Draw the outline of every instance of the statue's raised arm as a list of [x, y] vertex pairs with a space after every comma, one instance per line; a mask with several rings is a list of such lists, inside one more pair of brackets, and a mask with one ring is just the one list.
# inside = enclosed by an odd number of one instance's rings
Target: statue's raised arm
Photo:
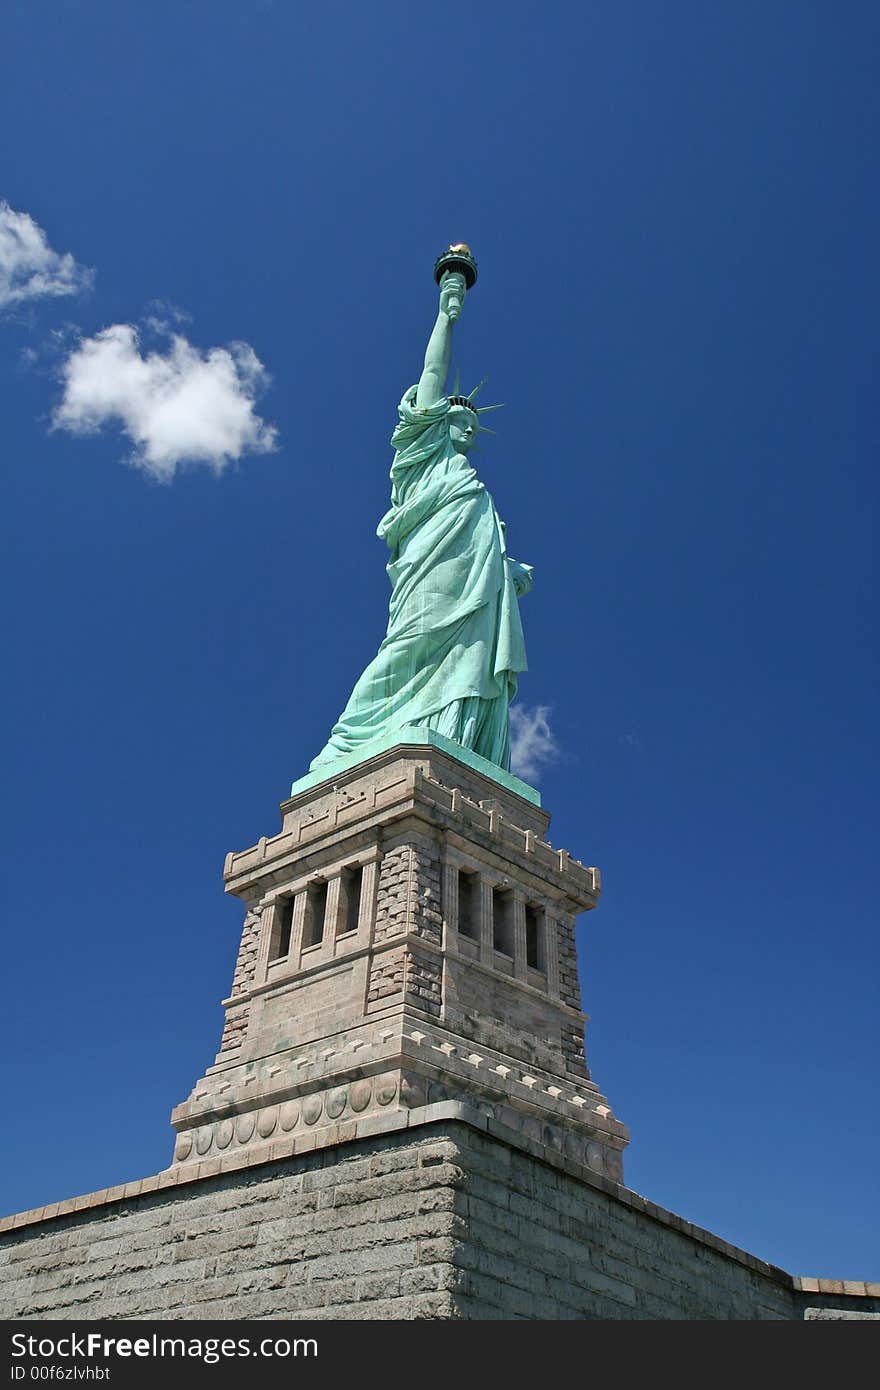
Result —
[[429, 408], [438, 402], [444, 394], [450, 366], [452, 341], [452, 328], [461, 313], [466, 291], [465, 274], [456, 270], [448, 270], [443, 275], [440, 285], [440, 305], [436, 321], [427, 346], [423, 371], [417, 387], [416, 404], [418, 408]]

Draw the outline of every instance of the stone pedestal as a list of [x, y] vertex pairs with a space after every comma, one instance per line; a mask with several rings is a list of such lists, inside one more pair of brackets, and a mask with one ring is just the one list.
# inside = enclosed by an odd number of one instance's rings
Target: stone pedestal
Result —
[[282, 807], [281, 833], [226, 859], [225, 888], [245, 903], [246, 917], [219, 1054], [191, 1094], [171, 1115], [177, 1136], [172, 1167], [185, 1167], [245, 1150], [270, 1152], [274, 1142], [311, 1134], [320, 1145], [352, 1138], [359, 1118], [387, 1116], [388, 1129], [399, 1128], [404, 1113], [443, 1101], [460, 1101], [617, 1182], [622, 1182], [622, 1153], [629, 1136], [592, 1080], [586, 1065], [574, 938], [575, 916], [596, 906], [600, 874], [547, 843], [548, 818], [535, 791], [512, 777], [488, 775], [488, 765], [424, 731], [322, 779], [318, 772], [302, 780]]

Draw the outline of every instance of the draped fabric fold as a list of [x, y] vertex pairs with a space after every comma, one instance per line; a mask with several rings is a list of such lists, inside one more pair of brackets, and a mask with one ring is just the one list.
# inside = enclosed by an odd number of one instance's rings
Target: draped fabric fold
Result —
[[399, 407], [399, 423], [392, 437], [391, 506], [376, 530], [392, 552], [387, 569], [392, 588], [387, 631], [375, 658], [361, 675], [324, 748], [311, 763], [311, 769], [328, 764], [397, 727], [415, 724], [433, 728], [507, 770], [510, 764], [508, 707], [516, 691], [517, 673], [528, 669], [517, 598], [531, 587], [531, 568], [507, 557], [504, 530], [491, 497], [465, 456], [456, 452], [449, 435], [447, 398], [428, 408], [416, 408], [416, 386], [406, 391]]

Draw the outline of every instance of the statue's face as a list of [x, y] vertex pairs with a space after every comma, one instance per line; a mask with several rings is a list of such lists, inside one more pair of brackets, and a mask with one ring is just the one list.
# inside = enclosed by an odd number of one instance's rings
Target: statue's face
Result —
[[476, 414], [471, 410], [462, 406], [453, 406], [449, 413], [449, 426], [450, 438], [457, 452], [466, 454], [475, 441], [478, 430], [478, 420]]

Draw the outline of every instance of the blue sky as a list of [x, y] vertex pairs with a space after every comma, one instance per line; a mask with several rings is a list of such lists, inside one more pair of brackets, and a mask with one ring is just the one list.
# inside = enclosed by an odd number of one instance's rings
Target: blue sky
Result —
[[0, 16], [0, 82], [8, 132], [0, 191], [0, 381], [3, 473], [3, 915], [8, 963], [3, 1084], [9, 1137], [0, 1157], [0, 1208], [10, 1212], [153, 1173], [171, 1161], [170, 1111], [215, 1056], [243, 913], [221, 890], [223, 857], [278, 829], [277, 805], [320, 747], [385, 627], [388, 585], [375, 525], [387, 506], [390, 435], [401, 390], [417, 378], [435, 309], [432, 260], [451, 239], [471, 242], [481, 269], [455, 337], [465, 387], [488, 373], [487, 399], [507, 402], [477, 461], [507, 523], [511, 552], [535, 566], [535, 589], [522, 603], [530, 667], [519, 688], [527, 719], [544, 707], [558, 752], [537, 773], [556, 843], [603, 870], [603, 899], [577, 931], [591, 1068], [633, 1136], [625, 1173], [636, 1191], [797, 1274], [878, 1280], [877, 919], [876, 907], [877, 663], [872, 541], [879, 445], [875, 379], [880, 195], [871, 162], [878, 135], [880, 10], [864, 3], [481, 3], [454, 14], [400, 4], [9, 2]]

